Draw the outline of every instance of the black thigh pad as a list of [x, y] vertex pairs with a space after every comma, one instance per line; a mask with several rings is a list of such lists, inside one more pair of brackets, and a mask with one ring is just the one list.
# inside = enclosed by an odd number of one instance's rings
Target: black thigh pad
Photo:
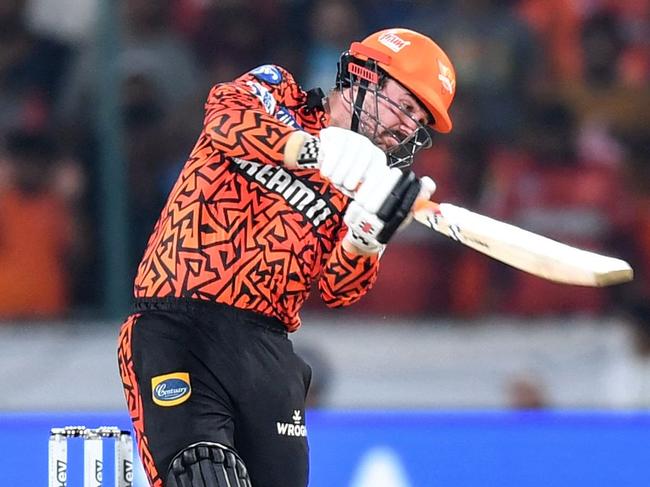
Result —
[[248, 474], [243, 462], [234, 450], [218, 443], [206, 442], [200, 442], [189, 446], [177, 454], [171, 461], [167, 478], [166, 487], [251, 487]]

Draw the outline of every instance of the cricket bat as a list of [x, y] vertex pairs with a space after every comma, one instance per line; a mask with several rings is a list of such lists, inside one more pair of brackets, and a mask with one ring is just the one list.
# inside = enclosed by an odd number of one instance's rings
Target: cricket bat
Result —
[[633, 279], [633, 271], [629, 264], [623, 260], [576, 248], [506, 223], [487, 217], [448, 203], [437, 203], [419, 199], [414, 206], [414, 219], [420, 223], [486, 255], [523, 271], [555, 282], [576, 285], [598, 287], [623, 283]]
[[[413, 211], [415, 220], [424, 225], [486, 255], [523, 271], [555, 282], [586, 286], [598, 287], [622, 283], [632, 280], [633, 272], [629, 264], [623, 260], [572, 247], [526, 230], [470, 211], [448, 203], [437, 203], [419, 198], [415, 203]], [[284, 153], [285, 166], [294, 169], [298, 167], [297, 159], [307, 140], [319, 140], [301, 132], [294, 132], [287, 142]], [[312, 156], [307, 167], [315, 167], [318, 149], [316, 145], [311, 152]], [[353, 193], [344, 192], [353, 198]]]

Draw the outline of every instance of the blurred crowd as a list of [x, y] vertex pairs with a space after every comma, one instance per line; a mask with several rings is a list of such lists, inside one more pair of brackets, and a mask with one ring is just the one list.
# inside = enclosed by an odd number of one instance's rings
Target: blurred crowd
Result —
[[[391, 26], [410, 27], [432, 36], [456, 64], [458, 91], [452, 113], [455, 126], [450, 136], [437, 135], [433, 149], [419, 154], [414, 170], [431, 176], [439, 183], [436, 198], [464, 206], [574, 245], [625, 258], [636, 270], [635, 282], [605, 289], [559, 286], [513, 270], [413, 225], [387, 248], [376, 289], [348, 312], [409, 317], [440, 315], [469, 318], [490, 314], [527, 316], [604, 315], [650, 297], [650, 0], [446, 0], [428, 1], [312, 0], [119, 0], [120, 40], [116, 61], [123, 153], [127, 172], [128, 244], [129, 266], [133, 273], [169, 190], [200, 130], [204, 99], [211, 85], [233, 78], [260, 64], [277, 63], [291, 70], [305, 89], [333, 87], [339, 53], [372, 31]], [[101, 309], [105, 281], [102, 215], [98, 100], [103, 61], [96, 28], [99, 0], [3, 0], [0, 4], [0, 320], [68, 317]], [[321, 310], [317, 299], [310, 299], [308, 309]]]

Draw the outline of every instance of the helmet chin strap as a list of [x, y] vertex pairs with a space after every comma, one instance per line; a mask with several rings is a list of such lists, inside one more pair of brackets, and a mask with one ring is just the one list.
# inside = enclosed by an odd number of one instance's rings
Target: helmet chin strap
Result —
[[371, 81], [375, 82], [379, 91], [382, 83], [382, 78], [376, 63], [373, 59], [368, 59], [363, 65], [362, 71], [357, 73], [359, 81], [358, 84], [358, 91], [354, 101], [351, 120], [351, 130], [355, 132], [359, 133], [360, 115], [363, 111], [363, 106], [366, 95], [368, 91], [368, 87]]
[[357, 133], [359, 133], [360, 116], [359, 116], [362, 111], [365, 98], [367, 92], [367, 88], [369, 83], [367, 80], [362, 79], [359, 83], [358, 91], [354, 101], [351, 119], [351, 130]]

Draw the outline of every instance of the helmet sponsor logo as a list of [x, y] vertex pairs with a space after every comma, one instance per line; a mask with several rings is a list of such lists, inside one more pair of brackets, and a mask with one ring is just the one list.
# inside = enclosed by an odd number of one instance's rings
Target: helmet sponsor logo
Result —
[[455, 85], [455, 81], [453, 73], [450, 67], [446, 65], [438, 59], [438, 64], [439, 72], [438, 79], [441, 83], [442, 87], [451, 95], [454, 91]]
[[280, 71], [276, 66], [270, 65], [263, 65], [258, 67], [251, 71], [254, 76], [259, 79], [273, 85], [279, 84], [282, 80], [282, 75]]
[[412, 43], [401, 38], [397, 35], [389, 32], [387, 32], [379, 36], [378, 41], [396, 53], [400, 52], [404, 48]]
[[183, 372], [176, 372], [169, 374], [154, 377], [151, 379], [152, 393], [152, 398], [155, 404], [165, 407], [169, 407], [178, 405], [189, 399], [191, 392], [189, 373]]
[[378, 84], [379, 80], [379, 76], [376, 72], [364, 67], [354, 63], [350, 63], [348, 68], [349, 72], [359, 77], [372, 83]]

